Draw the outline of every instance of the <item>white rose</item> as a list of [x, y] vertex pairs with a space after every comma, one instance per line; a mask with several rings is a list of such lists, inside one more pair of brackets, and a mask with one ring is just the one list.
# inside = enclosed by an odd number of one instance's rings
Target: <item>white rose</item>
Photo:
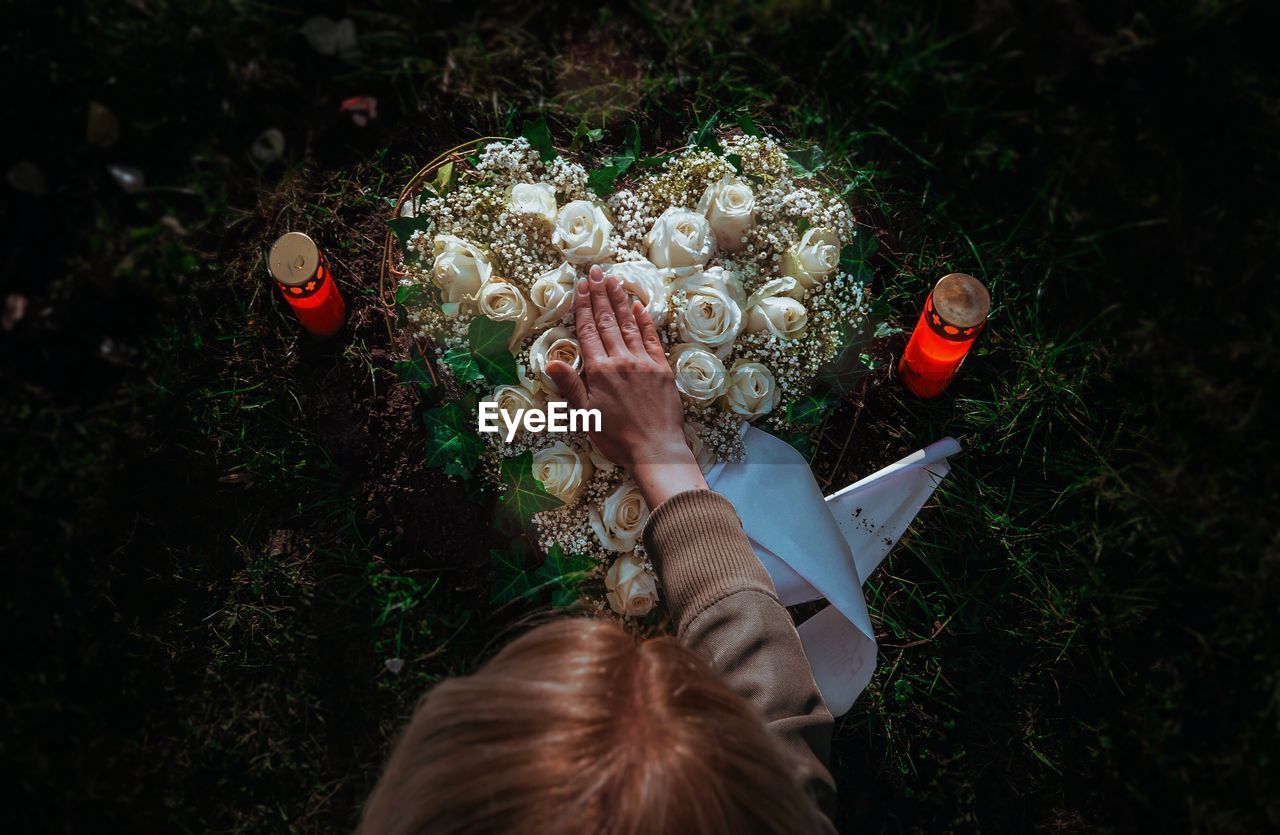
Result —
[[780, 337], [790, 339], [803, 336], [807, 322], [807, 310], [801, 302], [790, 296], [799, 285], [793, 277], [785, 276], [771, 280], [754, 292], [746, 304], [747, 317], [746, 328], [749, 332], [754, 333], [766, 330]]
[[802, 298], [805, 291], [820, 283], [839, 266], [840, 256], [840, 240], [835, 231], [825, 227], [816, 227], [806, 231], [799, 242], [788, 249], [781, 259], [780, 267], [783, 274], [794, 277], [800, 285], [793, 294], [796, 298]]
[[724, 407], [733, 412], [751, 418], [769, 413], [778, 405], [779, 395], [774, 377], [766, 366], [757, 362], [738, 361], [729, 373], [727, 388], [722, 398]]
[[641, 302], [657, 327], [661, 328], [667, 319], [669, 288], [655, 265], [645, 260], [616, 263], [605, 268], [606, 275], [614, 275], [620, 280], [625, 290]]
[[592, 507], [589, 512], [589, 522], [600, 541], [608, 551], [632, 552], [649, 516], [649, 510], [637, 485], [632, 481], [627, 481], [616, 488], [604, 501], [602, 508]]
[[599, 450], [594, 441], [589, 440], [589, 455], [592, 462], [596, 469], [605, 472], [610, 472], [618, 466], [606, 457]]
[[549, 329], [540, 335], [531, 345], [529, 351], [529, 365], [530, 371], [545, 390], [554, 395], [560, 395], [559, 391], [545, 367], [553, 360], [559, 360], [567, 363], [576, 370], [580, 370], [582, 364], [578, 341], [573, 338], [569, 329], [561, 325]]
[[686, 421], [683, 425], [683, 433], [687, 443], [694, 455], [700, 469], [703, 474], [707, 473], [714, 467], [717, 462], [716, 456], [704, 442], [701, 435], [704, 428], [701, 423]]
[[682, 343], [672, 347], [668, 359], [674, 373], [676, 386], [682, 395], [695, 404], [706, 405], [725, 392], [727, 387], [727, 377], [725, 367], [719, 358], [701, 346], [693, 343]]
[[676, 319], [677, 331], [682, 341], [701, 343], [722, 359], [728, 354], [744, 324], [742, 291], [736, 279], [719, 267], [696, 273], [672, 283], [672, 295], [680, 294], [686, 302]]
[[550, 446], [534, 452], [532, 460], [533, 474], [542, 484], [546, 490], [567, 505], [573, 505], [583, 488], [591, 480], [594, 470], [589, 457], [558, 440]]
[[546, 183], [523, 183], [512, 186], [508, 198], [507, 209], [514, 213], [533, 214], [554, 223], [557, 216], [557, 210], [554, 185]]
[[720, 182], [709, 185], [699, 200], [697, 211], [707, 218], [714, 232], [719, 249], [734, 253], [743, 247], [742, 236], [754, 223], [755, 198], [751, 188], [740, 179], [725, 175]]
[[452, 235], [443, 234], [434, 236], [433, 243], [434, 262], [432, 268], [432, 281], [445, 293], [445, 312], [450, 315], [456, 315], [464, 309], [474, 309], [476, 297], [483, 283], [489, 279], [492, 273], [492, 267], [486, 254], [471, 243]]
[[600, 207], [587, 200], [579, 200], [568, 203], [560, 209], [553, 234], [553, 243], [561, 250], [568, 261], [574, 264], [584, 264], [603, 261], [614, 250], [611, 239], [612, 223]]
[[542, 274], [533, 283], [530, 288], [530, 299], [539, 312], [533, 324], [536, 329], [548, 327], [560, 321], [572, 308], [577, 274], [571, 265], [566, 262], [557, 267]]
[[507, 347], [514, 353], [532, 325], [534, 310], [517, 285], [503, 278], [492, 277], [480, 287], [477, 302], [478, 311], [483, 315], [495, 321], [511, 321], [515, 323], [515, 327]]
[[655, 579], [644, 567], [642, 560], [634, 554], [626, 554], [617, 558], [607, 571], [605, 578], [607, 593], [607, 599], [613, 611], [621, 615], [642, 617], [651, 611], [656, 602], [657, 592]]
[[[494, 389], [486, 400], [495, 403], [500, 412], [505, 412], [512, 420], [520, 410], [542, 410], [545, 406], [545, 399], [541, 393], [534, 388], [532, 382], [518, 385], [502, 385]], [[520, 431], [524, 431], [522, 423]]]
[[669, 271], [676, 276], [683, 276], [695, 272], [705, 265], [715, 252], [715, 236], [706, 217], [701, 214], [678, 207], [669, 207], [656, 221], [644, 239], [650, 262], [660, 269]]

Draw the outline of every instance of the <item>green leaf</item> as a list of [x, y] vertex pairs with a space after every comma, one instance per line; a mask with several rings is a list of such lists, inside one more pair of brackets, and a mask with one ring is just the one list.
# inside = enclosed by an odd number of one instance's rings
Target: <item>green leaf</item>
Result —
[[878, 241], [875, 235], [861, 230], [841, 251], [840, 264], [841, 269], [847, 272], [853, 273], [858, 265], [864, 265], [876, 251], [878, 246]]
[[749, 114], [744, 113], [737, 116], [737, 122], [746, 136], [759, 137], [763, 135], [757, 124]]
[[490, 602], [499, 605], [531, 596], [533, 589], [532, 579], [524, 564], [526, 553], [522, 547], [517, 546], [510, 551], [490, 550], [490, 559], [494, 569], [494, 575], [490, 590]]
[[815, 145], [805, 150], [793, 151], [788, 154], [788, 158], [794, 171], [801, 176], [809, 177], [814, 175], [827, 166], [827, 160], [825, 154], [820, 147]]
[[513, 385], [519, 383], [515, 359], [508, 348], [516, 323], [509, 321], [498, 322], [485, 317], [477, 317], [469, 324], [468, 335], [471, 352], [478, 370], [491, 385]]
[[425, 288], [418, 284], [398, 285], [395, 296], [395, 304], [406, 307], [420, 304], [425, 300], [426, 296]]
[[443, 197], [450, 191], [454, 183], [454, 167], [453, 162], [448, 162], [439, 168], [431, 185], [432, 190], [439, 196]]
[[722, 154], [723, 150], [715, 136], [715, 131], [720, 119], [720, 112], [717, 110], [704, 122], [697, 128], [690, 138], [690, 145], [708, 150], [718, 155]]
[[873, 320], [868, 317], [859, 317], [855, 320], [842, 322], [840, 326], [838, 351], [831, 361], [824, 365], [815, 376], [815, 380], [829, 386], [834, 391], [842, 395], [852, 392], [862, 377], [870, 370], [865, 359], [865, 353], [873, 340]]
[[422, 417], [427, 431], [426, 462], [428, 466], [440, 468], [447, 474], [468, 478], [472, 473], [484, 448], [484, 443], [474, 429], [473, 418], [463, 404], [454, 402], [426, 411]]
[[730, 154], [725, 157], [726, 161], [734, 168], [735, 172], [740, 173], [742, 172], [742, 159], [740, 155], [736, 154]]
[[537, 588], [551, 588], [551, 604], [557, 608], [564, 608], [576, 602], [581, 595], [580, 585], [594, 567], [594, 563], [589, 557], [579, 554], [565, 555], [560, 546], [556, 545], [551, 548], [543, 562], [534, 573]]
[[788, 404], [786, 411], [786, 419], [789, 425], [801, 427], [809, 427], [819, 425], [836, 400], [824, 392], [807, 396], [793, 403]]
[[409, 359], [397, 362], [394, 366], [394, 370], [401, 381], [424, 392], [431, 391], [436, 386], [425, 360], [419, 356], [415, 356]]
[[636, 163], [640, 148], [640, 136], [638, 127], [632, 124], [619, 154], [612, 156], [597, 169], [588, 174], [588, 186], [600, 197], [606, 197], [614, 191], [617, 178], [623, 175]]
[[430, 227], [430, 219], [423, 217], [398, 217], [388, 221], [389, 226], [402, 247], [406, 247], [411, 236], [418, 231], [427, 231]]
[[588, 124], [586, 120], [582, 119], [577, 126], [569, 150], [575, 153], [581, 149], [585, 142], [589, 141], [593, 143], [598, 142], [603, 138], [604, 132], [602, 128], [588, 128]]
[[522, 135], [539, 154], [543, 162], [548, 162], [555, 159], [557, 155], [548, 125], [544, 117], [540, 117], [535, 121], [524, 121]]
[[560, 546], [553, 546], [540, 566], [532, 570], [526, 567], [527, 553], [522, 540], [518, 540], [510, 551], [490, 550], [490, 557], [494, 570], [489, 599], [493, 604], [500, 605], [520, 599], [536, 599], [549, 591], [552, 605], [558, 609], [573, 605], [581, 597], [580, 586], [595, 566], [592, 560], [584, 555], [573, 554], [566, 556]]
[[500, 479], [508, 487], [499, 500], [504, 509], [522, 526], [527, 526], [534, 514], [563, 506], [563, 502], [548, 492], [534, 475], [532, 465], [533, 452], [527, 451], [520, 455], [502, 460], [500, 464]]
[[598, 197], [607, 197], [615, 191], [615, 182], [630, 166], [630, 162], [621, 165], [615, 164], [607, 164], [588, 173], [588, 185]]
[[442, 357], [442, 361], [453, 371], [455, 376], [461, 384], [466, 385], [483, 381], [484, 377], [470, 349], [466, 347], [454, 347], [447, 350]]

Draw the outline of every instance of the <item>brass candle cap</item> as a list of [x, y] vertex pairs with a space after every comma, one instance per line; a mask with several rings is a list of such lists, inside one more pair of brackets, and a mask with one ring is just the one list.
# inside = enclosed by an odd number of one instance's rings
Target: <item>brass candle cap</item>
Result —
[[277, 239], [269, 252], [268, 263], [271, 274], [279, 283], [290, 286], [299, 286], [315, 276], [320, 256], [318, 247], [310, 237], [300, 232], [289, 232]]
[[944, 322], [963, 330], [976, 328], [986, 321], [991, 305], [990, 295], [986, 287], [977, 279], [967, 274], [953, 273], [945, 276], [936, 283], [932, 296], [933, 307]]

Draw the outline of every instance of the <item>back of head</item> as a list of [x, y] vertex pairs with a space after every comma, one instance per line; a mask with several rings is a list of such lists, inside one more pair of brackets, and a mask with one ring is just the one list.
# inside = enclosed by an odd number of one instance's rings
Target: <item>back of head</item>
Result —
[[670, 638], [639, 641], [609, 622], [572, 617], [548, 623], [517, 639], [474, 675], [446, 680], [426, 694], [394, 750], [383, 775], [365, 806], [361, 835], [403, 835], [463, 833], [593, 833], [644, 835], [663, 833], [795, 833], [815, 830], [815, 810], [784, 768], [781, 753], [750, 704], [729, 690], [699, 657]]

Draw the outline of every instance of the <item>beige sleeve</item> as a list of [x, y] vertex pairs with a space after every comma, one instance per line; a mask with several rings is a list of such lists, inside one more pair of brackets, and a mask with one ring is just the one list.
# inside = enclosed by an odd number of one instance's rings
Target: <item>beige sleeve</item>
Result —
[[654, 510], [644, 532], [644, 543], [656, 566], [680, 640], [709, 660], [729, 686], [757, 707], [772, 734], [784, 744], [795, 775], [829, 819], [834, 799], [834, 783], [827, 768], [833, 720], [818, 690], [791, 617], [778, 600], [772, 581], [755, 555], [734, 507], [726, 498], [708, 490], [692, 490], [674, 496]]

